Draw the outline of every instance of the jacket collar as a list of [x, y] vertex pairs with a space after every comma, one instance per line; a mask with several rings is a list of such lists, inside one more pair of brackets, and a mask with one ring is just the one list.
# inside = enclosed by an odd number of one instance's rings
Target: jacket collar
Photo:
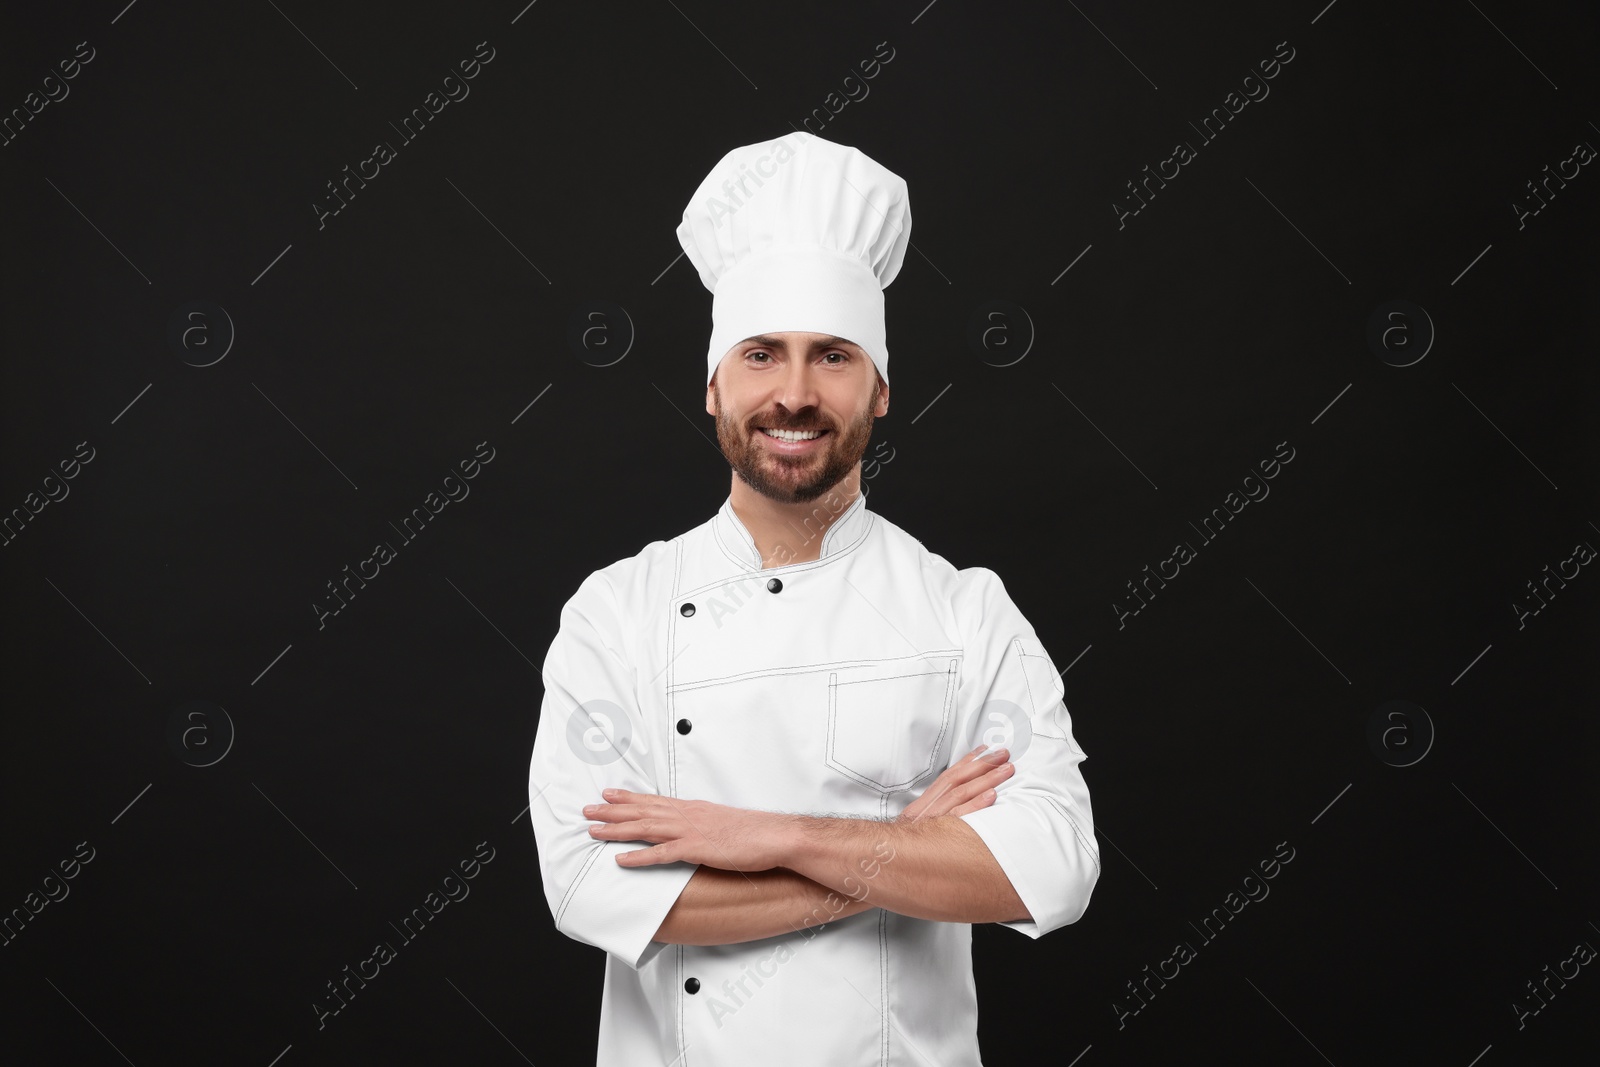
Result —
[[[824, 562], [857, 546], [866, 535], [873, 523], [874, 515], [865, 506], [866, 496], [862, 491], [821, 535], [820, 562]], [[740, 566], [753, 571], [762, 570], [761, 555], [750, 532], [734, 511], [730, 494], [724, 501], [713, 521], [713, 529], [723, 551]], [[802, 524], [796, 523], [786, 543], [795, 556], [809, 555], [808, 549], [815, 543], [820, 522], [815, 519]], [[825, 515], [830, 511], [827, 493], [812, 504], [816, 512]], [[779, 570], [796, 564], [792, 562], [767, 570]], [[813, 564], [820, 561], [807, 560]]]

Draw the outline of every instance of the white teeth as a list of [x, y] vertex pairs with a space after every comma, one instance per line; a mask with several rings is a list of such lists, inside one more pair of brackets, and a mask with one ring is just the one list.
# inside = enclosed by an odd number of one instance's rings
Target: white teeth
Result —
[[795, 442], [813, 439], [821, 435], [822, 431], [816, 431], [796, 432], [798, 431], [764, 429], [762, 432], [777, 439], [789, 442]]

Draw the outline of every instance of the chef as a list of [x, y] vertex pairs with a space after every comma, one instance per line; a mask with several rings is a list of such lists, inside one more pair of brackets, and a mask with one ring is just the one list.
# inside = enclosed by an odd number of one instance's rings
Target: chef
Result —
[[529, 772], [530, 812], [546, 899], [558, 931], [606, 952], [598, 1067], [979, 1066], [970, 923], [994, 921], [1035, 939], [1082, 917], [1101, 869], [1089, 798], [1057, 668], [993, 569], [956, 567], [866, 505], [860, 466], [874, 418], [886, 415], [890, 390], [882, 292], [901, 269], [911, 224], [905, 181], [853, 148], [799, 132], [729, 151], [695, 191], [676, 234], [714, 299], [705, 402], [732, 470], [731, 494], [708, 521], [590, 574], [566, 603], [542, 670], [545, 690]]

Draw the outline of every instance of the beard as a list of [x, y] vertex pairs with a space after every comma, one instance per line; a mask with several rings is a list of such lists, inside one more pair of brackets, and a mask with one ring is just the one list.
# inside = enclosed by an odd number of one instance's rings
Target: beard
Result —
[[[841, 430], [815, 417], [805, 418], [777, 414], [752, 419], [742, 427], [728, 413], [721, 399], [719, 384], [713, 379], [713, 390], [717, 408], [716, 425], [719, 444], [733, 471], [755, 491], [775, 501], [788, 504], [812, 502], [834, 487], [861, 461], [869, 443], [874, 420], [873, 393], [859, 418]], [[780, 429], [827, 430], [823, 447], [808, 455], [782, 455], [768, 448], [758, 438], [761, 426]]]

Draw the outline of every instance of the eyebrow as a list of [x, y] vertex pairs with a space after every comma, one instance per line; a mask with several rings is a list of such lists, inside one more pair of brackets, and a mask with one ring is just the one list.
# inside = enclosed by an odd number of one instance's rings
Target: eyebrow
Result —
[[[784, 339], [769, 335], [758, 335], [742, 340], [741, 344], [755, 344], [762, 347], [778, 348], [786, 351], [788, 346]], [[812, 342], [809, 347], [814, 350], [821, 348], [831, 348], [846, 345], [857, 347], [854, 343], [842, 338], [831, 336], [821, 340]]]

